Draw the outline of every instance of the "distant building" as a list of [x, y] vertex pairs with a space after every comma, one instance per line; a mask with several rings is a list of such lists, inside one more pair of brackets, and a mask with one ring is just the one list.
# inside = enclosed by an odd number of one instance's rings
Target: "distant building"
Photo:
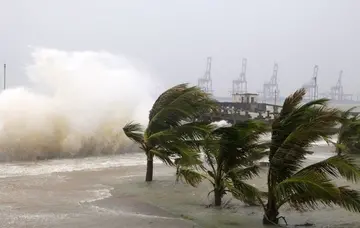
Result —
[[239, 103], [254, 104], [258, 103], [258, 94], [254, 93], [235, 93], [237, 94], [233, 94], [233, 102]]

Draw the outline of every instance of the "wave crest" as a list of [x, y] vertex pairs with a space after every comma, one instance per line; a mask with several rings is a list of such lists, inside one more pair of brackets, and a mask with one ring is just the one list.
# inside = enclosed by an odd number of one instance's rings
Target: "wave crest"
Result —
[[33, 64], [26, 67], [26, 73], [32, 84], [31, 88], [24, 87], [10, 88], [0, 93], [0, 160], [25, 160], [72, 157], [94, 155], [111, 154], [118, 153], [129, 148], [130, 142], [124, 135], [121, 128], [127, 121], [136, 120], [145, 125], [148, 113], [153, 101], [150, 94], [154, 87], [149, 75], [139, 71], [124, 58], [104, 52], [69, 52], [51, 49], [36, 48], [33, 52]]

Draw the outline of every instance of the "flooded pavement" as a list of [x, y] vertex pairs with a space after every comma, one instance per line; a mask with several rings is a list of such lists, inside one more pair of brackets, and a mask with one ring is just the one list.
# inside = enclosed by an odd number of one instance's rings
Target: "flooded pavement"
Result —
[[[262, 209], [257, 207], [246, 207], [235, 200], [229, 201], [226, 209], [220, 210], [207, 207], [213, 198], [206, 196], [210, 189], [205, 183], [197, 188], [175, 183], [174, 170], [157, 163], [155, 169], [155, 181], [150, 184], [144, 182], [145, 160], [143, 154], [133, 154], [110, 157], [44, 161], [33, 163], [0, 164], [1, 175], [0, 182], [0, 227], [12, 227], [16, 228], [35, 227], [43, 228], [48, 227], [63, 228], [68, 227], [107, 228], [130, 227], [134, 228], [151, 227], [157, 228], [166, 227], [222, 227], [226, 228], [235, 227], [261, 227]], [[326, 208], [311, 212], [301, 213], [285, 208], [281, 212], [286, 218], [289, 224], [310, 223], [315, 223], [317, 227], [360, 227], [360, 216], [342, 209]], [[260, 178], [254, 179], [251, 183], [261, 188], [266, 187], [265, 174]], [[318, 159], [322, 157], [318, 155], [311, 158]]]
[[[0, 182], [0, 227], [12, 227], [16, 228], [29, 227], [57, 227], [61, 228], [66, 227], [135, 227], [194, 227], [193, 223], [177, 217], [163, 210], [156, 207], [149, 208], [150, 214], [143, 216], [135, 211], [120, 207], [125, 205], [125, 201], [113, 199], [108, 202], [102, 200], [111, 197], [111, 193], [114, 189], [113, 184], [121, 184], [125, 180], [129, 181], [135, 176], [142, 182], [145, 168], [143, 164], [146, 160], [141, 156], [126, 155], [124, 156], [80, 159], [76, 161], [64, 160], [37, 162], [37, 164], [16, 163], [12, 164], [4, 164], [1, 168], [4, 172]], [[159, 171], [166, 167], [159, 167]], [[5, 167], [11, 168], [5, 171]]]

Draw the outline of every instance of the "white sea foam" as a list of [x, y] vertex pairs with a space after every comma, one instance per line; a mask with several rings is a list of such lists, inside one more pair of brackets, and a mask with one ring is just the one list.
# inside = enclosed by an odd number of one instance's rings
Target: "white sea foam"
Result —
[[[132, 154], [125, 154], [108, 157], [92, 157], [76, 159], [67, 159], [55, 160], [41, 161], [37, 163], [23, 162], [25, 163], [6, 163], [0, 164], [0, 178], [18, 176], [27, 176], [47, 174], [66, 172], [78, 171], [87, 170], [93, 170], [111, 168], [121, 167], [128, 166], [133, 166], [146, 165], [146, 156], [142, 153], [136, 153]], [[158, 164], [162, 162], [156, 159], [155, 158], [154, 163]]]
[[89, 196], [88, 199], [86, 199], [79, 202], [81, 203], [89, 203], [104, 199], [108, 198], [112, 196], [111, 191], [115, 188], [111, 187], [102, 185], [99, 186], [98, 185], [96, 189], [87, 190], [86, 193], [90, 195]]

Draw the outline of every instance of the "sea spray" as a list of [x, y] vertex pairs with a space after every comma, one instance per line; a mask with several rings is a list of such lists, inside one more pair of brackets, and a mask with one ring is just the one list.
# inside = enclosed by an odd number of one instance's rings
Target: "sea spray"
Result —
[[136, 69], [132, 64], [123, 57], [104, 52], [69, 52], [52, 49], [35, 48], [32, 54], [33, 64], [26, 66], [26, 73], [33, 86], [27, 87], [10, 88], [0, 93], [0, 160], [21, 160], [44, 159], [56, 157], [69, 157], [116, 153], [123, 150], [129, 146], [131, 142], [123, 135], [122, 128], [126, 122], [133, 120], [145, 124], [153, 101], [150, 94], [155, 88], [149, 75]]

